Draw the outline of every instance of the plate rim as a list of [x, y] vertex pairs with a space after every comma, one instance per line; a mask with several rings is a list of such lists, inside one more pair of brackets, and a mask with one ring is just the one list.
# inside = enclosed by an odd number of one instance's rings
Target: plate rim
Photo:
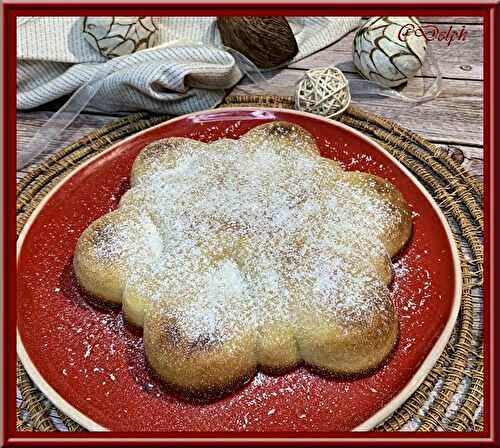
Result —
[[[246, 106], [204, 110], [179, 116], [165, 121], [131, 135], [105, 149], [80, 165], [60, 182], [43, 198], [29, 217], [17, 239], [16, 246], [16, 273], [18, 266], [20, 253], [26, 236], [33, 223], [45, 205], [56, 192], [67, 182], [71, 180], [81, 170], [85, 168], [96, 160], [117, 147], [154, 129], [170, 125], [175, 122], [199, 115], [216, 114], [232, 112], [233, 114], [239, 110], [246, 112], [255, 111], [262, 111], [303, 116], [326, 122], [331, 125], [339, 127], [358, 136], [374, 147], [392, 161], [403, 173], [417, 187], [434, 209], [446, 233], [453, 260], [455, 285], [452, 305], [447, 321], [434, 345], [420, 366], [405, 386], [382, 408], [362, 423], [350, 431], [359, 432], [369, 431], [392, 415], [400, 406], [405, 403], [422, 383], [441, 355], [451, 335], [459, 313], [462, 297], [462, 278], [458, 250], [452, 231], [446, 218], [434, 199], [417, 178], [397, 159], [378, 143], [357, 130], [352, 128], [341, 122], [317, 115], [301, 111], [281, 108]], [[45, 379], [40, 373], [27, 352], [20, 334], [16, 318], [16, 352], [29, 376], [37, 387], [52, 403], [55, 407], [89, 431], [112, 431], [107, 428], [98, 424], [65, 400]], [[259, 440], [258, 436], [251, 440]], [[236, 438], [230, 438], [233, 442]]]

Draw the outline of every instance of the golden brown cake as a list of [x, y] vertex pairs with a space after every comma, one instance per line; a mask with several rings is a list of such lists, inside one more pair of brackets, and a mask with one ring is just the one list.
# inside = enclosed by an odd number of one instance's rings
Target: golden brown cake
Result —
[[391, 183], [370, 174], [344, 171], [337, 162], [321, 157], [313, 137], [301, 127], [282, 121], [257, 126], [237, 140], [224, 139], [208, 144], [185, 138], [168, 138], [146, 145], [133, 164], [130, 190], [122, 197], [118, 209], [101, 217], [87, 228], [78, 241], [74, 258], [74, 270], [81, 286], [97, 299], [123, 305], [123, 314], [129, 323], [143, 328], [146, 357], [153, 370], [172, 388], [194, 397], [216, 397], [250, 379], [257, 370], [280, 372], [302, 363], [332, 375], [350, 375], [364, 373], [379, 366], [390, 353], [398, 338], [398, 323], [388, 289], [392, 275], [391, 259], [409, 240], [412, 227], [410, 209], [402, 196]]

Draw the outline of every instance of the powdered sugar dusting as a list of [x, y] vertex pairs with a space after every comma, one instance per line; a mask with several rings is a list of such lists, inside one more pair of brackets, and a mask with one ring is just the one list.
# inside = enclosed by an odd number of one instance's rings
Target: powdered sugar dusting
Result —
[[[384, 315], [390, 306], [387, 278], [382, 274], [391, 267], [384, 240], [394, 233], [401, 218], [399, 210], [381, 195], [377, 195], [369, 177], [355, 182], [338, 164], [301, 149], [302, 142], [288, 142], [284, 151], [280, 139], [242, 140], [223, 139], [208, 145], [186, 140], [173, 150], [156, 141], [156, 154], [134, 178], [133, 186], [122, 198], [118, 211], [124, 219], [97, 243], [99, 256], [120, 258], [127, 266], [124, 288], [135, 288], [148, 300], [150, 312], [157, 312], [174, 321], [182, 336], [194, 342], [228, 341], [242, 332], [257, 331], [272, 322], [283, 321], [294, 327], [303, 325], [302, 316], [321, 316], [345, 326], [364, 322], [376, 313]], [[153, 252], [142, 250], [144, 246], [156, 248]], [[133, 227], [123, 230], [132, 221]], [[144, 240], [159, 240], [150, 244]]]

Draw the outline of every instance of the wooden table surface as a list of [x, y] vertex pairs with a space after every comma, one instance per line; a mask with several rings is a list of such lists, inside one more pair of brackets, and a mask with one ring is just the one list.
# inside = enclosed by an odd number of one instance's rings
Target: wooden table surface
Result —
[[[464, 25], [467, 32], [466, 41], [453, 43], [449, 46], [444, 42], [431, 42], [432, 49], [439, 63], [443, 78], [443, 88], [440, 96], [433, 101], [417, 105], [386, 97], [362, 97], [354, 95], [352, 103], [391, 119], [405, 127], [419, 133], [429, 140], [441, 146], [462, 163], [469, 172], [482, 179], [483, 169], [483, 27], [481, 18], [473, 17], [422, 17], [420, 21], [437, 25], [440, 29], [445, 30], [451, 25], [459, 30]], [[244, 79], [228, 93], [229, 95], [250, 94], [293, 94], [295, 82], [301, 78], [306, 70], [317, 67], [346, 62], [348, 66], [344, 71], [348, 79], [359, 78], [352, 65], [351, 49], [354, 32], [351, 32], [339, 41], [320, 51], [286, 68], [265, 73], [269, 84], [263, 88], [250, 84]], [[28, 111], [17, 111], [17, 147], [18, 151], [26, 147], [34, 133], [46, 122], [61, 103], [56, 103]], [[84, 113], [64, 133], [49, 144], [48, 153], [59, 149], [63, 143], [68, 143], [117, 118], [109, 115]], [[433, 75], [416, 76], [405, 88], [403, 92], [409, 95], [420, 95], [425, 87], [430, 85], [434, 79]], [[26, 170], [18, 170], [17, 175], [18, 179], [22, 177]]]

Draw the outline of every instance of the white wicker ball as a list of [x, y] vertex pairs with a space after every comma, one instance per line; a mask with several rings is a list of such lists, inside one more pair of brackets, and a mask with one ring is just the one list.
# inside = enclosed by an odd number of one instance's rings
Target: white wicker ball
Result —
[[141, 17], [82, 17], [81, 22], [82, 33], [88, 43], [102, 55], [111, 58], [125, 55], [133, 53], [143, 49], [150, 48], [158, 44], [159, 40], [159, 31], [153, 17], [139, 16]]
[[356, 33], [353, 43], [353, 62], [358, 71], [367, 79], [371, 80], [384, 87], [394, 87], [402, 84], [415, 75], [422, 66], [425, 60], [427, 47], [427, 42], [419, 21], [414, 17], [374, 17], [366, 22]]
[[350, 103], [351, 97], [348, 82], [343, 73], [336, 67], [309, 69], [296, 87], [295, 104], [296, 109], [321, 115], [330, 118], [337, 116], [346, 110]]

